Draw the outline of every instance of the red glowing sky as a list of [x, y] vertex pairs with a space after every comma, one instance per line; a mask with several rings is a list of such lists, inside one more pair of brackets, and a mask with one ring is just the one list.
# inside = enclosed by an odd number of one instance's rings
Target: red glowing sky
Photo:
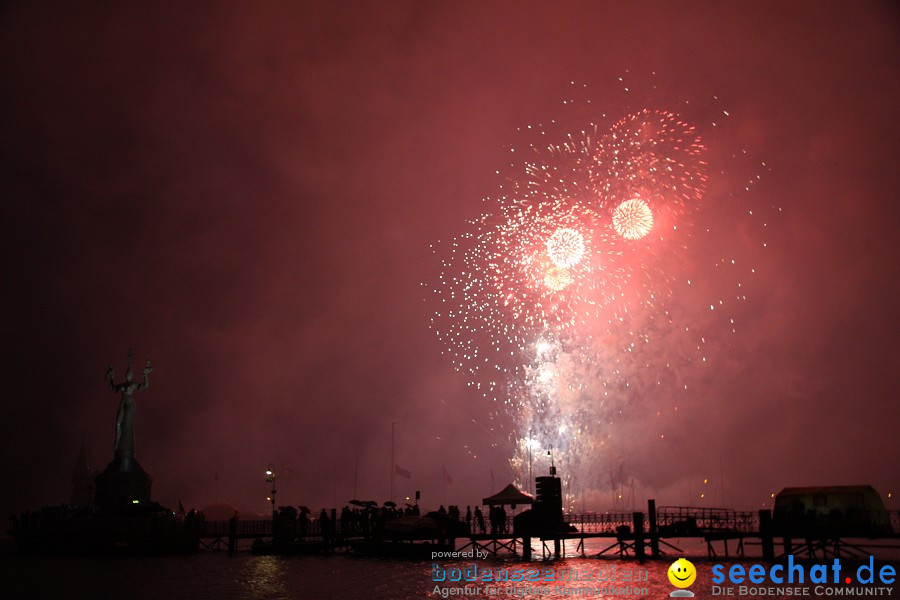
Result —
[[[104, 387], [103, 372], [111, 361], [122, 375], [127, 349], [155, 362], [151, 389], [138, 397], [137, 456], [155, 479], [154, 494], [162, 503], [200, 506], [217, 499], [261, 510], [266, 464], [281, 466], [284, 501], [313, 506], [340, 505], [353, 495], [356, 455], [359, 459], [358, 495], [386, 500], [391, 421], [397, 422], [397, 462], [414, 473], [409, 486], [423, 489], [427, 502], [469, 504], [490, 493], [489, 471], [495, 470], [498, 490], [510, 477], [504, 448], [471, 424], [490, 410], [453, 369], [428, 324], [434, 307], [421, 287], [440, 267], [429, 245], [459, 235], [498, 187], [494, 172], [506, 163], [505, 148], [521, 125], [553, 116], [570, 81], [589, 82], [599, 93], [627, 69], [638, 82], [653, 72], [659, 105], [717, 94], [732, 114], [734, 145], [771, 167], [754, 191], [785, 210], [764, 239], [748, 238], [759, 270], [738, 341], [720, 349], [708, 394], [675, 423], [666, 449], [640, 442], [642, 477], [663, 504], [682, 504], [681, 487], [726, 467], [728, 505], [756, 508], [770, 492], [791, 485], [871, 483], [884, 493], [898, 490], [898, 260], [900, 49], [897, 10], [888, 3], [407, 2], [334, 5], [307, 2], [150, 7], [21, 3], [5, 7], [0, 22], [2, 109], [2, 365], [1, 508], [19, 510], [68, 498], [71, 468], [83, 438], [98, 469], [109, 461], [117, 399]], [[677, 474], [666, 460], [654, 472], [654, 452], [685, 457]], [[441, 497], [442, 466], [455, 478]]]

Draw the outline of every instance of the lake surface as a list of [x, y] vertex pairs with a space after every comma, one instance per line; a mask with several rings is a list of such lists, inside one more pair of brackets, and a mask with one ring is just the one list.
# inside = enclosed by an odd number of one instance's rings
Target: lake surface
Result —
[[[667, 598], [674, 589], [667, 577], [668, 566], [679, 556], [672, 555], [664, 560], [640, 562], [625, 560], [572, 557], [559, 560], [486, 559], [440, 560], [420, 562], [338, 556], [257, 557], [243, 551], [232, 557], [224, 552], [209, 551], [189, 556], [155, 557], [94, 557], [88, 558], [19, 556], [7, 548], [0, 560], [1, 598], [256, 599], [324, 599], [517, 598]], [[846, 591], [866, 589], [871, 597], [900, 597], [897, 586], [829, 584], [816, 593], [815, 584], [807, 583], [780, 586], [795, 592], [770, 593], [773, 583], [750, 585], [755, 591], [742, 597], [769, 598], [807, 597], [818, 598], [846, 597]], [[756, 559], [711, 561], [697, 552], [692, 559], [698, 573], [696, 582], [690, 587], [696, 598], [738, 598], [740, 589], [734, 588], [732, 596], [713, 592], [712, 569], [718, 561], [727, 569], [736, 563], [749, 567]], [[595, 554], [601, 547], [588, 545], [587, 556]], [[803, 586], [809, 588], [808, 595], [795, 593]], [[466, 575], [479, 578], [477, 582], [465, 582]], [[847, 559], [842, 574], [851, 570]], [[491, 581], [483, 581], [487, 571]], [[833, 559], [817, 561], [830, 564]], [[520, 581], [502, 581], [520, 577]], [[574, 554], [574, 544], [567, 551]]]

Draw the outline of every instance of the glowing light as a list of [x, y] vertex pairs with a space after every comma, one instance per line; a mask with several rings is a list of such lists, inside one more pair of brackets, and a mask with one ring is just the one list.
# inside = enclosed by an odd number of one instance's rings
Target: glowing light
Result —
[[549, 257], [556, 266], [562, 269], [568, 269], [578, 264], [584, 256], [585, 252], [585, 243], [582, 234], [576, 230], [571, 228], [560, 228], [555, 231], [547, 241], [547, 248]]
[[544, 278], [544, 283], [549, 290], [556, 291], [561, 291], [573, 283], [572, 277], [568, 270], [564, 268], [551, 267], [547, 272]]
[[538, 450], [539, 450], [543, 447], [540, 440], [535, 437], [529, 437], [525, 439], [525, 445], [528, 450], [532, 452]]
[[652, 212], [648, 204], [639, 198], [634, 198], [623, 202], [616, 207], [612, 214], [613, 227], [620, 236], [629, 240], [636, 240], [645, 237], [653, 227], [653, 217]]
[[545, 368], [540, 371], [538, 378], [539, 382], [544, 384], [548, 384], [552, 382], [554, 378], [554, 372], [550, 369]]

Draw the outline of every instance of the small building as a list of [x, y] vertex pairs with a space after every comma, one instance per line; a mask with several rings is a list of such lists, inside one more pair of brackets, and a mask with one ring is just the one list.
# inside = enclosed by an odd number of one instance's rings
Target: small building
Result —
[[785, 488], [775, 496], [774, 516], [776, 528], [783, 533], [810, 535], [859, 536], [867, 537], [891, 533], [889, 516], [878, 492], [870, 485], [849, 486], [822, 486]]

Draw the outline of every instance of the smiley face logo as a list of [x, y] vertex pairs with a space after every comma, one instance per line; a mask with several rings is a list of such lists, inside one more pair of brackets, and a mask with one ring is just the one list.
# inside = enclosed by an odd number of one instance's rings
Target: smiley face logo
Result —
[[678, 588], [686, 588], [693, 584], [696, 578], [697, 573], [696, 569], [692, 563], [684, 558], [681, 558], [672, 563], [668, 570], [668, 577], [671, 584]]

